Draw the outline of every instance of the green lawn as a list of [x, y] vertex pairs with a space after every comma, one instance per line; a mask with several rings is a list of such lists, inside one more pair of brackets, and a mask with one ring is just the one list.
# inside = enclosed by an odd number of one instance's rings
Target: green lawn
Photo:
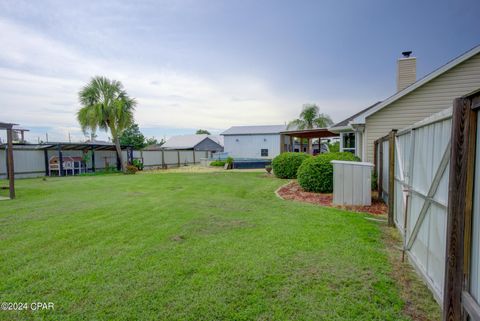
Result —
[[258, 173], [218, 172], [201, 174], [189, 173], [118, 175], [18, 180], [16, 201], [0, 201], [0, 302], [53, 302], [56, 309], [47, 311], [0, 312], [0, 319], [104, 320], [409, 320], [402, 312], [403, 306], [396, 283], [390, 278], [390, 268], [377, 223], [365, 219], [365, 215], [280, 200], [272, 192], [285, 182]]

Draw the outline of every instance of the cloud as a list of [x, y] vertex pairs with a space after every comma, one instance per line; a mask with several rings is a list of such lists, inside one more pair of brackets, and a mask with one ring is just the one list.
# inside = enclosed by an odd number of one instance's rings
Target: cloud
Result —
[[[9, 49], [0, 51], [0, 104], [4, 120], [18, 123], [25, 127], [38, 127], [49, 128], [53, 139], [65, 140], [69, 132], [76, 139], [83, 139], [76, 120], [76, 112], [78, 108], [77, 95], [82, 86], [94, 75], [103, 75], [121, 81], [130, 95], [136, 98], [138, 103], [135, 117], [140, 126], [146, 128], [159, 128], [157, 138], [166, 134], [160, 128], [176, 128], [180, 129], [205, 128], [218, 131], [233, 125], [264, 124], [279, 124], [296, 117], [304, 100], [293, 93], [279, 93], [272, 89], [267, 81], [254, 75], [225, 74], [221, 77], [196, 74], [190, 71], [175, 69], [162, 64], [153, 65], [149, 64], [133, 63], [116, 58], [114, 54], [108, 59], [89, 54], [70, 44], [51, 38], [45, 33], [30, 28], [8, 19], [0, 18], [0, 30], [3, 40], [2, 46]], [[312, 99], [322, 106], [322, 111], [329, 113], [358, 108], [358, 103], [346, 100], [342, 101], [324, 101]], [[32, 131], [31, 135], [35, 140], [38, 133]]]

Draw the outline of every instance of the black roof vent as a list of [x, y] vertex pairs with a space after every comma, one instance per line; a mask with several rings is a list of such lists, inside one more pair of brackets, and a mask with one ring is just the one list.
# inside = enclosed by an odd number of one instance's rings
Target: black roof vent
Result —
[[402, 53], [403, 57], [405, 58], [409, 58], [412, 53], [412, 51], [405, 51], [403, 52]]

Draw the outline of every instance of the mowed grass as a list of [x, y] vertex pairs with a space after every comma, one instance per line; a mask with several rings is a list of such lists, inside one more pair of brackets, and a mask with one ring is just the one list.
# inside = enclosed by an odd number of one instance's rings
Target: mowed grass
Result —
[[17, 180], [17, 200], [0, 202], [0, 302], [53, 302], [56, 309], [43, 311], [0, 312], [0, 319], [101, 320], [407, 320], [397, 286], [390, 276], [390, 267], [377, 223], [365, 219], [365, 215], [282, 200], [274, 196], [274, 190], [285, 182], [257, 173], [214, 172], [201, 174], [185, 173], [96, 176]]

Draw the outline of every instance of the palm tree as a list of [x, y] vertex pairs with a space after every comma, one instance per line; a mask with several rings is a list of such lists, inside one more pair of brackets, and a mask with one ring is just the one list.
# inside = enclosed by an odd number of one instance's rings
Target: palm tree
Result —
[[95, 133], [98, 129], [106, 131], [110, 130], [111, 135], [116, 148], [117, 156], [120, 161], [122, 171], [125, 171], [119, 138], [125, 129], [131, 126], [134, 122], [133, 114], [136, 104], [135, 99], [129, 97], [120, 82], [115, 80], [110, 80], [105, 77], [95, 76], [79, 93], [79, 99], [81, 106], [77, 113], [77, 118], [83, 131], [89, 130]]
[[[293, 120], [288, 124], [287, 129], [291, 129], [294, 128], [298, 130], [302, 130], [318, 128], [325, 128], [333, 124], [333, 122], [329, 115], [320, 112], [319, 107], [315, 104], [304, 104], [301, 112], [298, 119]], [[312, 148], [311, 139], [308, 140], [309, 151], [313, 152]]]

